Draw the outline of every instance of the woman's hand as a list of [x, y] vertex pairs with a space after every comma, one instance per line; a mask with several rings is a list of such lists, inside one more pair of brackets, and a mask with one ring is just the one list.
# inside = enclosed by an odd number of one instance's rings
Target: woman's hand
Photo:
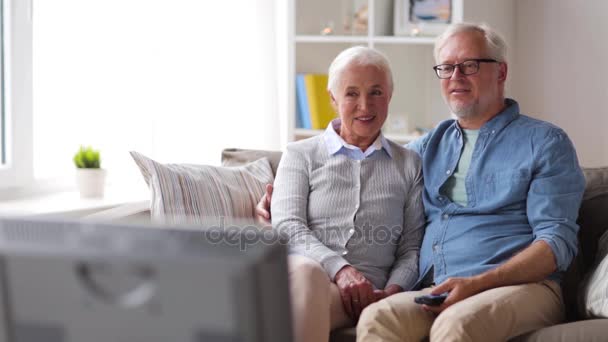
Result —
[[404, 290], [400, 286], [395, 284], [392, 284], [388, 286], [383, 290], [374, 290], [375, 301], [378, 301], [394, 294], [402, 292]]
[[335, 282], [339, 289], [345, 311], [350, 318], [356, 321], [359, 317], [363, 309], [370, 304], [376, 301], [374, 294], [372, 283], [366, 279], [364, 275], [351, 266], [344, 266], [335, 276]]

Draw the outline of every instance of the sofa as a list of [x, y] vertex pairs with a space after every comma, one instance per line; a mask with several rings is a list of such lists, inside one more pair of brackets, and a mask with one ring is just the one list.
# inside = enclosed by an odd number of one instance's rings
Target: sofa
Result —
[[[608, 167], [583, 169], [587, 183], [582, 204], [580, 208], [578, 222], [580, 226], [579, 237], [579, 252], [563, 278], [562, 287], [567, 316], [567, 320], [562, 324], [541, 329], [513, 339], [523, 341], [608, 341], [608, 317], [589, 319], [583, 315], [583, 305], [580, 294], [581, 284], [597, 263], [595, 259], [598, 247], [598, 240], [608, 229]], [[282, 152], [238, 149], [227, 149], [222, 152], [222, 166], [239, 166], [264, 157], [269, 160], [272, 170], [276, 171]], [[149, 203], [141, 202], [113, 208], [90, 216], [95, 219], [147, 222], [149, 219]], [[331, 342], [338, 342], [355, 341], [356, 336], [354, 328], [332, 331]]]

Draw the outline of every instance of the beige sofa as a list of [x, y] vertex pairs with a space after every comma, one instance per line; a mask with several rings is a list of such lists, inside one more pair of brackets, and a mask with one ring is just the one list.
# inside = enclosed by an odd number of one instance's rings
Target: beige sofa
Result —
[[[584, 276], [594, 265], [599, 237], [608, 229], [608, 167], [602, 168], [588, 168], [584, 169], [587, 184], [583, 202], [581, 206], [578, 221], [580, 225], [579, 240], [579, 252], [568, 271], [562, 283], [567, 313], [567, 322], [562, 324], [536, 331], [516, 339], [520, 341], [608, 341], [608, 318], [586, 320], [580, 315], [579, 300], [579, 286]], [[227, 149], [222, 152], [222, 164], [226, 166], [237, 166], [266, 156], [269, 160], [275, 173], [281, 156], [280, 152], [233, 149]], [[149, 203], [142, 202], [111, 209], [91, 216], [97, 219], [149, 221]], [[332, 333], [332, 342], [355, 341], [355, 329], [343, 329]]]

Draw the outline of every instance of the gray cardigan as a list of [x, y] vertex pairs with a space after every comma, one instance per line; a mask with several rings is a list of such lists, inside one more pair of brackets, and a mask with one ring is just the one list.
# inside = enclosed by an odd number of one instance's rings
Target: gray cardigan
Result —
[[397, 284], [407, 291], [413, 287], [418, 277], [418, 261], [419, 249], [424, 232], [425, 221], [422, 200], [423, 184], [420, 159], [417, 154], [389, 140], [392, 157], [384, 150], [377, 151], [369, 158], [359, 161], [350, 159], [343, 155], [329, 155], [322, 134], [315, 137], [289, 144], [281, 160], [274, 183], [275, 187], [271, 202], [273, 227], [288, 237], [292, 252], [312, 258], [321, 264], [333, 281], [336, 273], [346, 265], [351, 265], [366, 276], [376, 288], [383, 289], [390, 284]]

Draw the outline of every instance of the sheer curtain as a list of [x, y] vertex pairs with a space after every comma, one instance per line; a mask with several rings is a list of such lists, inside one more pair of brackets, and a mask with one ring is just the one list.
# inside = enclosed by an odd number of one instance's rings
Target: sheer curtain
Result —
[[271, 149], [279, 149], [279, 129], [277, 109], [277, 73], [274, 0], [237, 0], [225, 1], [179, 0], [34, 0], [34, 160], [35, 176], [40, 179], [71, 178], [73, 174], [72, 156], [80, 145], [90, 145], [101, 151], [103, 168], [109, 169], [110, 182], [127, 184], [140, 176], [128, 154], [129, 150], [137, 150], [162, 162], [219, 164], [220, 150], [226, 147], [241, 147]]

